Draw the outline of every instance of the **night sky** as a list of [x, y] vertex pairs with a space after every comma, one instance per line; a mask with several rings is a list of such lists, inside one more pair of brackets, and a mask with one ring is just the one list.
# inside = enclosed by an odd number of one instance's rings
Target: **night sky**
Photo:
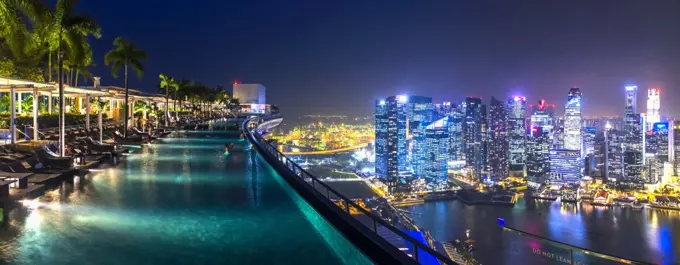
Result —
[[102, 61], [115, 36], [123, 35], [148, 52], [147, 72], [142, 80], [131, 79], [131, 86], [147, 91], [156, 91], [160, 72], [213, 85], [220, 84], [230, 88], [233, 81], [260, 83], [266, 86], [268, 103], [278, 104], [285, 115], [323, 114], [373, 115], [375, 99], [399, 93], [433, 96], [436, 101], [461, 100], [466, 96], [481, 96], [487, 104], [490, 96], [505, 98], [513, 94], [524, 94], [531, 103], [542, 97], [558, 105], [558, 113], [562, 112], [570, 86], [581, 87], [584, 97], [584, 115], [620, 115], [624, 106], [623, 86], [636, 83], [642, 90], [638, 97], [639, 110], [645, 107], [646, 87], [662, 87], [662, 114], [680, 116], [680, 107], [672, 101], [680, 96], [680, 1], [669, 0], [525, 1], [418, 1], [414, 0], [270, 1], [183, 1], [137, 0], [98, 1], [91, 0], [78, 2], [78, 10], [95, 18], [102, 28], [103, 38], [92, 41], [97, 64], [93, 73], [102, 76], [103, 85], [123, 85], [122, 79], [114, 80]]

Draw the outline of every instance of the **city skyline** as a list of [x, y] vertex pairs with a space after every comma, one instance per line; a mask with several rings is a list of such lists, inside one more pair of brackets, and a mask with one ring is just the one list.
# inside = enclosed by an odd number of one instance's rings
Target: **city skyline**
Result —
[[[308, 114], [344, 114], [354, 116], [371, 115], [374, 101], [384, 95], [429, 95], [437, 102], [474, 96], [487, 100], [492, 96], [504, 99], [516, 94], [525, 95], [530, 103], [542, 98], [550, 102], [562, 102], [565, 87], [580, 87], [585, 97], [583, 116], [611, 116], [620, 114], [620, 87], [636, 83], [643, 96], [647, 88], [658, 87], [662, 89], [662, 115], [680, 116], [680, 106], [671, 105], [672, 99], [680, 96], [680, 55], [675, 51], [680, 45], [679, 17], [675, 14], [680, 7], [677, 1], [617, 1], [614, 9], [609, 1], [574, 1], [559, 3], [536, 1], [513, 3], [502, 1], [428, 3], [424, 2], [342, 3], [299, 1], [255, 3], [226, 1], [193, 5], [175, 4], [159, 5], [149, 2], [124, 0], [120, 2], [83, 2], [78, 5], [83, 13], [91, 14], [107, 31], [100, 40], [91, 41], [96, 58], [101, 58], [115, 36], [123, 35], [149, 52], [152, 59], [142, 80], [130, 79], [130, 86], [150, 92], [157, 92], [157, 74], [162, 71], [175, 77], [199, 80], [209, 85], [220, 84], [227, 87], [235, 80], [246, 83], [259, 83], [267, 86], [269, 95], [288, 117]], [[109, 77], [110, 70], [98, 60], [92, 74], [103, 76], [102, 83], [122, 86], [123, 80]], [[638, 100], [638, 109], [646, 109], [646, 100]], [[124, 12], [129, 19], [122, 21], [117, 17]], [[259, 14], [255, 21], [249, 14]], [[143, 21], [133, 26], [131, 21]], [[563, 115], [559, 107], [556, 114]]]

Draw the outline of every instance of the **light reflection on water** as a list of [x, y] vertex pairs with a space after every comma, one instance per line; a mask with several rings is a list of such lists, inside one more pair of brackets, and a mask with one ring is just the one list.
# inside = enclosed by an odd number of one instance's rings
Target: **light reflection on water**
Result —
[[19, 264], [188, 264], [337, 264], [342, 263], [316, 226], [310, 222], [297, 204], [290, 197], [282, 184], [275, 180], [275, 173], [260, 157], [249, 152], [234, 152], [226, 157], [223, 152], [224, 139], [198, 140], [183, 137], [144, 147], [113, 168], [100, 170], [70, 183], [64, 183], [40, 197], [37, 209], [18, 208], [10, 213], [4, 227], [0, 228], [0, 263]]
[[[429, 202], [424, 204], [405, 207], [416, 214], [410, 216], [425, 229], [430, 231], [435, 238], [442, 240], [464, 239], [466, 229], [472, 229], [472, 239], [476, 240], [477, 257], [484, 264], [562, 264], [558, 262], [548, 263], [537, 259], [531, 250], [532, 246], [546, 246], [540, 242], [507, 232], [503, 232], [495, 220], [499, 217], [504, 218], [508, 226], [574, 245], [617, 256], [659, 264], [680, 264], [680, 212], [667, 210], [647, 209], [640, 211], [629, 209], [600, 207], [583, 204], [577, 205], [562, 205], [558, 202], [526, 201], [522, 198], [514, 208], [491, 206], [469, 206], [456, 201]], [[575, 259], [589, 260], [583, 253], [575, 253]], [[591, 259], [588, 264], [605, 264], [599, 260]], [[502, 255], [492, 255], [487, 253], [502, 253]]]

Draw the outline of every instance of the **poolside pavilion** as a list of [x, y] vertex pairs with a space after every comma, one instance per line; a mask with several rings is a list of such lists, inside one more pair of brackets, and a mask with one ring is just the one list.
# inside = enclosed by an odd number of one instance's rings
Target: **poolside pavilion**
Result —
[[[10, 94], [10, 102], [9, 133], [7, 137], [13, 144], [18, 142], [16, 121], [17, 115], [34, 117], [31, 135], [34, 141], [39, 140], [39, 126], [38, 122], [39, 110], [39, 104], [47, 104], [45, 109], [48, 114], [54, 113], [54, 99], [58, 99], [58, 85], [54, 83], [37, 82], [0, 76], [0, 94]], [[94, 99], [108, 101], [107, 106], [102, 112], [115, 122], [123, 122], [124, 110], [125, 88], [99, 85], [99, 78], [95, 77], [94, 85], [89, 87], [75, 87], [64, 85], [65, 113], [78, 113], [86, 115], [86, 129], [90, 130], [90, 114], [96, 114], [90, 103]], [[167, 118], [174, 102], [170, 100], [167, 105], [165, 95], [145, 93], [134, 89], [129, 89], [129, 108], [130, 118], [134, 117], [134, 108], [135, 102], [153, 103], [165, 112]], [[32, 95], [32, 109], [22, 109], [22, 101], [26, 99]], [[146, 121], [148, 113], [144, 108], [141, 118]], [[60, 141], [64, 141], [63, 131], [60, 135]], [[101, 129], [101, 118], [98, 125]], [[21, 132], [27, 136], [29, 132]], [[130, 127], [135, 123], [129, 122]], [[76, 108], [75, 112], [72, 108]]]

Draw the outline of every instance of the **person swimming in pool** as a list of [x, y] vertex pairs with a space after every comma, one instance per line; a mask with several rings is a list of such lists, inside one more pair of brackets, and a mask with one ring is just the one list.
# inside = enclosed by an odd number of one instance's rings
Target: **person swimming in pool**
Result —
[[224, 150], [225, 154], [229, 154], [229, 152], [231, 148], [231, 146], [229, 144], [225, 144], [225, 148]]

